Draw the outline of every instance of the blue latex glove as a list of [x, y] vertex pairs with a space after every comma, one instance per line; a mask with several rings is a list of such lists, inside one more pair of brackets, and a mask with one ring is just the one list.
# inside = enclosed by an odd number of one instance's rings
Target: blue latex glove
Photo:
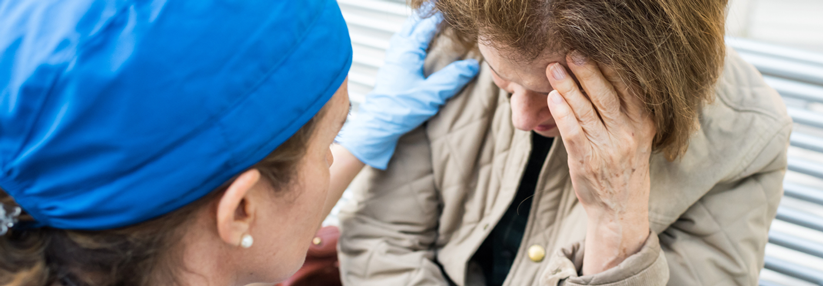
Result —
[[361, 104], [359, 113], [349, 121], [338, 136], [337, 141], [362, 162], [372, 167], [384, 170], [393, 154], [399, 137], [416, 128], [438, 112], [439, 108], [450, 98], [456, 94], [470, 81], [475, 77], [479, 69], [479, 63], [473, 59], [457, 61], [425, 78], [423, 68], [427, 47], [437, 31], [437, 27], [442, 20], [441, 14], [422, 19], [415, 13], [407, 21], [401, 31], [392, 37], [386, 56], [385, 64], [379, 69], [374, 90], [366, 96], [365, 102]]

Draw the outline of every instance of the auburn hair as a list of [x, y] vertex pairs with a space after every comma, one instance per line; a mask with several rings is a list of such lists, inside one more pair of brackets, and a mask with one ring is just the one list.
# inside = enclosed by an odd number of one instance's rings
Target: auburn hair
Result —
[[[122, 228], [99, 231], [84, 231], [49, 228], [14, 228], [0, 238], [0, 285], [29, 286], [128, 286], [177, 285], [180, 271], [186, 271], [182, 266], [183, 248], [180, 242], [198, 211], [210, 206], [219, 199], [231, 183], [232, 179], [205, 196], [179, 209], [151, 220]], [[291, 137], [258, 163], [251, 167], [260, 171], [262, 177], [272, 184], [275, 190], [288, 189], [297, 175], [298, 166], [305, 155], [317, 124], [328, 108], [324, 108]], [[13, 198], [0, 188], [0, 201], [7, 207], [17, 206]], [[32, 222], [33, 218], [24, 211], [19, 218], [21, 223]]]
[[433, 6], [432, 12], [442, 12], [448, 35], [466, 48], [476, 47], [478, 38], [498, 49], [508, 49], [524, 59], [533, 59], [545, 52], [564, 52], [575, 50], [597, 62], [612, 67], [643, 101], [655, 124], [657, 132], [653, 142], [653, 149], [664, 153], [668, 160], [674, 160], [686, 151], [690, 135], [698, 128], [697, 118], [703, 105], [713, 99], [713, 87], [721, 72], [725, 55], [724, 32], [726, 0], [440, 0], [409, 0], [412, 7], [418, 9], [425, 4]]

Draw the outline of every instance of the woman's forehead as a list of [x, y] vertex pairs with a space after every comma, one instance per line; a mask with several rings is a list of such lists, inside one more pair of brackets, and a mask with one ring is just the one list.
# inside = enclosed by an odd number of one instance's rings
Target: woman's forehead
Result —
[[566, 65], [565, 55], [560, 53], [545, 53], [531, 60], [524, 60], [514, 52], [503, 49], [498, 49], [489, 45], [479, 42], [478, 46], [482, 55], [491, 68], [497, 75], [505, 80], [516, 83], [530, 90], [537, 92], [548, 93], [552, 89], [546, 77], [546, 70], [549, 64], [556, 62]]

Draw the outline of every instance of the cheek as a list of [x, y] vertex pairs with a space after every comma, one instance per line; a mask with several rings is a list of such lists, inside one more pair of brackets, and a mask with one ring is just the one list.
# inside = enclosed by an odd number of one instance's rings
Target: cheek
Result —
[[259, 273], [267, 273], [264, 280], [281, 281], [290, 276], [301, 267], [312, 240], [323, 221], [323, 211], [329, 188], [329, 181], [330, 175], [328, 166], [331, 156], [320, 150], [309, 151], [304, 162], [297, 166], [297, 176], [288, 190], [282, 190], [284, 194], [275, 196], [269, 205], [261, 208], [261, 212], [266, 212], [265, 220], [261, 221], [260, 228], [255, 235], [255, 243], [253, 247], [259, 251], [260, 263], [254, 266], [262, 269]]
[[322, 215], [329, 188], [330, 174], [328, 166], [331, 155], [326, 155], [324, 151], [324, 154], [317, 154], [308, 162], [298, 170], [300, 181], [292, 191], [299, 192], [295, 199], [289, 202], [292, 206], [289, 211], [292, 212], [287, 216], [293, 219], [294, 228], [293, 230], [294, 242], [306, 246], [320, 226], [324, 218]]
[[291, 260], [296, 263], [294, 270], [300, 267], [312, 240], [325, 218], [322, 215], [329, 188], [329, 181], [330, 175], [327, 160], [331, 157], [321, 156], [312, 163], [304, 165], [311, 165], [300, 169], [301, 175], [300, 181], [292, 191], [300, 192], [297, 198], [289, 202], [291, 206], [288, 211], [291, 212], [286, 216], [290, 218], [285, 224], [289, 224], [290, 227], [281, 229], [286, 233], [287, 244], [287, 251], [291, 251]]
[[[325, 155], [315, 162], [311, 168], [305, 168], [304, 179], [302, 184], [304, 195], [301, 203], [306, 211], [306, 216], [308, 220], [311, 216], [319, 224], [325, 218], [321, 218], [323, 208], [329, 189], [330, 174], [329, 167], [333, 162], [333, 156], [329, 150]], [[307, 221], [307, 223], [313, 223], [313, 221]]]

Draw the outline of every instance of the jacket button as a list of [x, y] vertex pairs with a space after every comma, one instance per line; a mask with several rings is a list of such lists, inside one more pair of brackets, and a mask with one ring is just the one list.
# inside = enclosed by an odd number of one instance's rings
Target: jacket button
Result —
[[544, 259], [545, 255], [545, 249], [542, 247], [538, 245], [533, 245], [528, 248], [528, 255], [531, 260], [535, 262], [540, 262]]

